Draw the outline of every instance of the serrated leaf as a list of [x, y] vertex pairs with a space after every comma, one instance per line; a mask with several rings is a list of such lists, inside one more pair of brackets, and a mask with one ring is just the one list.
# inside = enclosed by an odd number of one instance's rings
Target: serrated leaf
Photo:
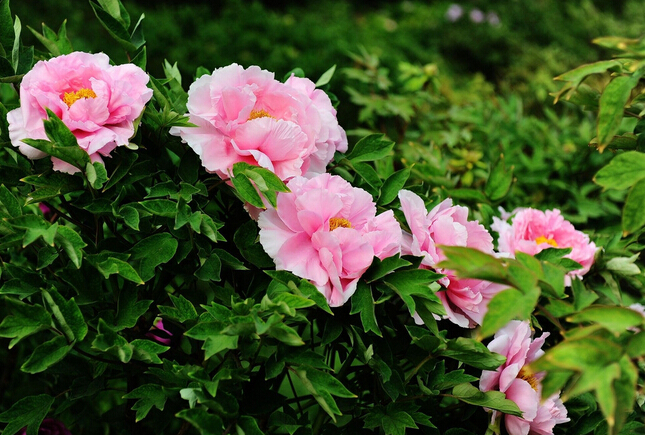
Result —
[[133, 405], [132, 410], [136, 410], [136, 422], [140, 421], [145, 418], [153, 406], [163, 412], [167, 397], [162, 386], [157, 384], [145, 384], [140, 386], [123, 396], [123, 399], [140, 399]]
[[26, 426], [26, 435], [37, 435], [41, 424], [54, 402], [54, 398], [45, 394], [35, 396], [29, 396], [22, 399], [13, 404], [8, 410], [0, 414], [0, 422], [9, 423], [3, 430], [3, 434], [9, 435], [17, 433]]

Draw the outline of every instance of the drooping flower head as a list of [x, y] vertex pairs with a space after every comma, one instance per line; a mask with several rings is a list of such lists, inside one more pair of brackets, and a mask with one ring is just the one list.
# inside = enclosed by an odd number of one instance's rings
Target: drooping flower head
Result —
[[[532, 434], [551, 435], [555, 425], [569, 421], [567, 417], [567, 411], [559, 397], [559, 393], [554, 394], [541, 403], [541, 382], [545, 373], [531, 373], [525, 366], [532, 362], [544, 354], [542, 347], [549, 333], [544, 333], [539, 337], [533, 340], [529, 322], [511, 321], [496, 333], [493, 340], [488, 345], [489, 350], [506, 357], [506, 361], [495, 371], [483, 371], [480, 380], [480, 390], [485, 391], [497, 390], [506, 393], [506, 398], [515, 402], [523, 413], [522, 417], [504, 415], [505, 426], [509, 435], [523, 435]], [[493, 419], [497, 419], [497, 411], [493, 411]]]
[[347, 150], [347, 141], [345, 133], [336, 120], [336, 112], [326, 94], [315, 86], [310, 80], [292, 77], [285, 84], [275, 80], [272, 73], [254, 66], [245, 69], [239, 65], [233, 64], [216, 70], [210, 75], [203, 75], [189, 87], [187, 108], [190, 121], [197, 127], [173, 127], [170, 132], [181, 137], [200, 157], [203, 165], [207, 171], [216, 173], [223, 178], [229, 177], [234, 163], [242, 162], [267, 168], [284, 181], [297, 176], [322, 173], [336, 150], [343, 152]]
[[359, 279], [373, 261], [374, 256], [382, 259], [399, 253], [401, 244], [401, 229], [391, 210], [376, 216], [376, 207], [369, 193], [359, 188], [355, 188], [342, 178], [325, 173], [312, 178], [296, 177], [286, 184], [292, 192], [277, 194], [277, 209], [268, 209], [260, 214], [258, 221], [260, 229], [260, 241], [264, 249], [274, 261], [278, 270], [288, 270], [300, 277], [309, 279], [324, 295], [331, 307], [343, 305], [355, 291]]
[[473, 327], [477, 324], [481, 324], [490, 299], [504, 287], [500, 285], [475, 279], [458, 279], [452, 271], [440, 268], [436, 265], [447, 258], [438, 246], [460, 246], [474, 248], [487, 253], [493, 253], [492, 238], [486, 229], [476, 221], [468, 221], [468, 208], [460, 206], [453, 206], [450, 199], [445, 200], [427, 213], [424, 202], [419, 196], [410, 191], [402, 190], [399, 194], [402, 209], [411, 233], [403, 235], [402, 254], [424, 257], [420, 267], [434, 270], [447, 276], [439, 281], [446, 289], [437, 292], [451, 321], [463, 327]]
[[[563, 217], [558, 209], [543, 211], [530, 208], [516, 210], [513, 216], [507, 216], [502, 219], [494, 217], [491, 228], [499, 234], [498, 245], [498, 251], [514, 257], [516, 251], [534, 255], [547, 248], [572, 248], [571, 252], [565, 256], [581, 264], [582, 268], [569, 272], [565, 277], [565, 285], [570, 285], [572, 277], [581, 277], [588, 272], [593, 262], [597, 248], [595, 244], [589, 240], [589, 236], [575, 229], [573, 225]], [[509, 219], [513, 220], [509, 224]]]
[[[92, 161], [102, 161], [102, 156], [109, 156], [114, 147], [127, 145], [135, 130], [135, 122], [152, 96], [152, 90], [146, 87], [149, 77], [142, 69], [132, 64], [114, 66], [110, 65], [108, 56], [102, 53], [96, 54], [74, 52], [44, 61], [37, 62], [31, 71], [24, 76], [20, 86], [20, 107], [8, 112], [9, 134], [12, 145], [19, 148], [21, 153], [32, 159], [45, 158], [45, 153], [24, 143], [22, 139], [47, 139], [43, 122], [47, 118], [46, 107], [60, 118], [76, 137], [79, 146], [88, 153]], [[70, 173], [78, 172], [77, 168], [52, 156], [54, 169]]]

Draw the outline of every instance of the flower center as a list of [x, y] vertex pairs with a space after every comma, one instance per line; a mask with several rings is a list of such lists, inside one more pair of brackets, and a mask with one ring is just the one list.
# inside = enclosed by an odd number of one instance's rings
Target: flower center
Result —
[[276, 118], [269, 114], [267, 111], [263, 110], [252, 110], [250, 114], [248, 121], [259, 118], [268, 117], [273, 119], [277, 119]]
[[65, 93], [62, 99], [69, 108], [78, 100], [82, 98], [96, 98], [97, 96], [93, 90], [85, 88], [83, 88], [75, 92], [74, 91], [70, 92], [65, 92]]
[[334, 217], [329, 220], [329, 230], [332, 231], [340, 227], [347, 228], [352, 228], [351, 223], [349, 220], [342, 218]]
[[535, 241], [537, 245], [544, 243], [546, 243], [552, 246], [557, 248], [558, 246], [557, 242], [553, 239], [547, 239], [547, 238], [543, 236], [539, 236]]
[[520, 371], [517, 376], [517, 378], [527, 381], [532, 388], [536, 391], [538, 391], [538, 381], [532, 373], [528, 370], [523, 367]]

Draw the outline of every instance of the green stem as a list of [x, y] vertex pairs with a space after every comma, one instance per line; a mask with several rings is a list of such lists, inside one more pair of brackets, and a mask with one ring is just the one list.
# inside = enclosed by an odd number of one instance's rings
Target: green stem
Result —
[[432, 356], [434, 355], [430, 354], [425, 358], [412, 369], [410, 373], [406, 376], [405, 383], [406, 384], [415, 376], [422, 367], [424, 365], [434, 357]]

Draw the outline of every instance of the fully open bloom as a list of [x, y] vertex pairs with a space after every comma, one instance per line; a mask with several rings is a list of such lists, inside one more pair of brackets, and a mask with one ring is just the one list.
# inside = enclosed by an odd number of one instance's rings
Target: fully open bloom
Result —
[[[541, 348], [550, 333], [543, 333], [540, 337], [533, 340], [530, 326], [528, 322], [512, 321], [496, 333], [493, 340], [488, 345], [489, 350], [504, 356], [508, 359], [495, 371], [483, 371], [480, 380], [480, 390], [485, 391], [498, 390], [505, 393], [507, 398], [516, 403], [523, 414], [522, 418], [510, 415], [504, 415], [505, 426], [509, 435], [520, 435], [535, 434], [548, 435], [552, 434], [555, 425], [569, 421], [567, 417], [567, 411], [557, 393], [540, 403], [541, 386], [540, 381], [544, 377], [544, 373], [533, 374], [524, 367], [545, 353]], [[493, 411], [493, 419], [497, 419], [497, 411]]]
[[564, 218], [557, 209], [544, 211], [529, 208], [517, 209], [509, 224], [509, 215], [502, 219], [494, 217], [491, 228], [499, 233], [498, 246], [499, 252], [512, 256], [518, 251], [531, 255], [534, 255], [545, 249], [553, 247], [560, 248], [572, 248], [571, 252], [565, 256], [581, 264], [582, 268], [569, 272], [565, 278], [565, 285], [570, 285], [572, 277], [581, 277], [588, 272], [593, 262], [597, 248], [587, 235], [575, 229], [573, 225]]
[[197, 127], [172, 127], [171, 134], [180, 136], [200, 157], [203, 165], [207, 171], [216, 173], [223, 178], [229, 177], [234, 163], [241, 162], [261, 166], [270, 170], [283, 180], [287, 180], [295, 176], [322, 173], [336, 150], [343, 152], [347, 150], [347, 141], [345, 133], [336, 120], [336, 112], [326, 94], [307, 79], [292, 77], [285, 84], [275, 80], [272, 73], [255, 66], [245, 69], [235, 63], [215, 70], [212, 75], [203, 75], [190, 85], [187, 107], [190, 120]]
[[[102, 161], [101, 156], [108, 156], [115, 147], [126, 145], [134, 134], [135, 122], [152, 96], [152, 90], [146, 87], [149, 77], [142, 69], [132, 64], [110, 66], [108, 55], [75, 52], [38, 62], [24, 77], [20, 86], [20, 107], [8, 113], [10, 141], [26, 156], [32, 159], [44, 158], [46, 154], [24, 143], [23, 139], [47, 139], [43, 122], [47, 117], [46, 107], [60, 118], [76, 137], [79, 146], [88, 153], [92, 161]], [[79, 170], [64, 161], [51, 157], [56, 170], [72, 173]]]
[[309, 279], [324, 295], [331, 307], [343, 305], [355, 291], [358, 280], [371, 264], [375, 256], [381, 259], [400, 253], [401, 229], [391, 210], [376, 216], [376, 207], [369, 193], [359, 188], [355, 188], [342, 178], [325, 173], [312, 178], [294, 177], [287, 185], [292, 192], [277, 194], [277, 209], [268, 209], [260, 214], [258, 222], [260, 229], [260, 241], [264, 249], [274, 261], [278, 270], [287, 270], [302, 278]]
[[450, 199], [445, 200], [428, 212], [422, 199], [412, 192], [403, 190], [399, 194], [401, 207], [411, 232], [403, 235], [402, 254], [424, 257], [420, 267], [434, 270], [447, 276], [439, 281], [446, 288], [437, 293], [443, 304], [451, 321], [463, 327], [472, 327], [482, 322], [488, 303], [494, 295], [503, 289], [501, 285], [475, 279], [458, 279], [452, 271], [437, 268], [437, 264], [446, 258], [438, 245], [471, 247], [487, 253], [493, 253], [492, 238], [486, 229], [476, 221], [468, 221], [468, 208], [460, 206], [453, 206]]

